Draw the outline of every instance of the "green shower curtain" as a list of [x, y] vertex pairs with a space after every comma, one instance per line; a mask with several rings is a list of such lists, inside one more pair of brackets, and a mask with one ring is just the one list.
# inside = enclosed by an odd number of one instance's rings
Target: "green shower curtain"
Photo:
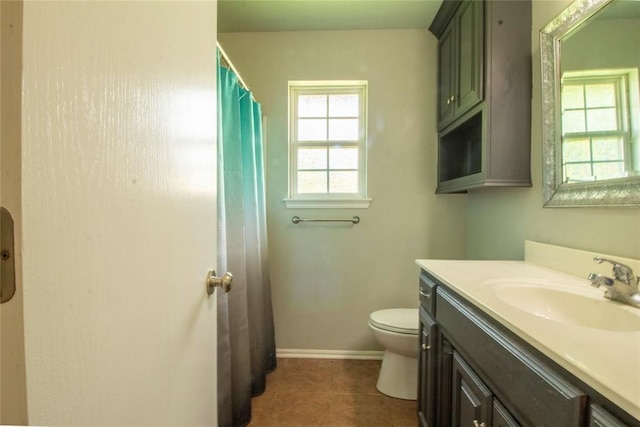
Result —
[[251, 416], [251, 396], [259, 395], [265, 390], [266, 374], [276, 368], [276, 361], [268, 262], [265, 201], [264, 168], [261, 107], [253, 98], [251, 93], [240, 87], [235, 72], [220, 65], [220, 55], [218, 52], [218, 258], [217, 262], [218, 270], [231, 272], [234, 278], [232, 291], [228, 294], [217, 292], [218, 318], [218, 415], [220, 427], [240, 427], [249, 423]]

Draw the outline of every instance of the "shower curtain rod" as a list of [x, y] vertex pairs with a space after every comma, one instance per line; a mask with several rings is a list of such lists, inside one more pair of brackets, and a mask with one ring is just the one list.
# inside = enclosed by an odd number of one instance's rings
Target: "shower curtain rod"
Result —
[[[226, 53], [222, 47], [219, 42], [216, 42], [218, 48], [221, 54], [221, 58], [223, 61], [225, 66], [233, 71], [236, 75], [241, 86], [247, 91], [251, 92], [247, 84], [245, 83], [237, 69], [236, 69]], [[253, 99], [253, 94], [252, 97]]]

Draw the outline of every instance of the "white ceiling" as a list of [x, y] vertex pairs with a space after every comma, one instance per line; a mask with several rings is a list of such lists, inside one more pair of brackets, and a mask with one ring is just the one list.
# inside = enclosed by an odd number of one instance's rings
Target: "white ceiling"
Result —
[[392, 29], [428, 28], [443, 0], [218, 0], [218, 32], [229, 32], [301, 31], [324, 30]]

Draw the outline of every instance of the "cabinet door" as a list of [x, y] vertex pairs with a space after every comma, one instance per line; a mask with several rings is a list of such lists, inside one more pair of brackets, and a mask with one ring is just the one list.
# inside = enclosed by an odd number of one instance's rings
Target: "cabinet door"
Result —
[[622, 427], [626, 425], [624, 424], [607, 411], [598, 405], [591, 405], [591, 412], [589, 422], [589, 427]]
[[452, 375], [452, 427], [488, 426], [492, 410], [492, 403], [493, 397], [491, 392], [471, 369], [458, 353], [454, 350], [453, 354]]
[[447, 27], [441, 36], [438, 43], [438, 60], [439, 68], [438, 81], [439, 85], [438, 90], [438, 128], [441, 129], [454, 119], [454, 95], [455, 91], [454, 87], [455, 69], [454, 40], [453, 21]]
[[455, 17], [457, 57], [456, 66], [456, 89], [454, 95], [454, 102], [455, 116], [459, 117], [483, 99], [483, 76], [484, 16], [484, 2], [469, 0], [462, 3]]
[[436, 426], [435, 418], [436, 414], [437, 354], [437, 327], [435, 322], [422, 307], [420, 310], [420, 346], [419, 369], [418, 408], [418, 418], [420, 427], [432, 427]]
[[520, 425], [507, 410], [498, 400], [494, 399], [493, 404], [492, 427], [520, 427]]
[[451, 343], [441, 333], [439, 337], [439, 366], [438, 379], [437, 412], [438, 426], [451, 426], [452, 412], [452, 405], [453, 355], [454, 351]]

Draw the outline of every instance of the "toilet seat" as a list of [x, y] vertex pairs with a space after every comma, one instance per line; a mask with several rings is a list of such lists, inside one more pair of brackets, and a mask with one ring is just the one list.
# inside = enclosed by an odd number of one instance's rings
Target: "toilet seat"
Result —
[[376, 328], [391, 332], [412, 335], [418, 335], [419, 313], [417, 309], [387, 309], [376, 311], [370, 314], [369, 323]]

